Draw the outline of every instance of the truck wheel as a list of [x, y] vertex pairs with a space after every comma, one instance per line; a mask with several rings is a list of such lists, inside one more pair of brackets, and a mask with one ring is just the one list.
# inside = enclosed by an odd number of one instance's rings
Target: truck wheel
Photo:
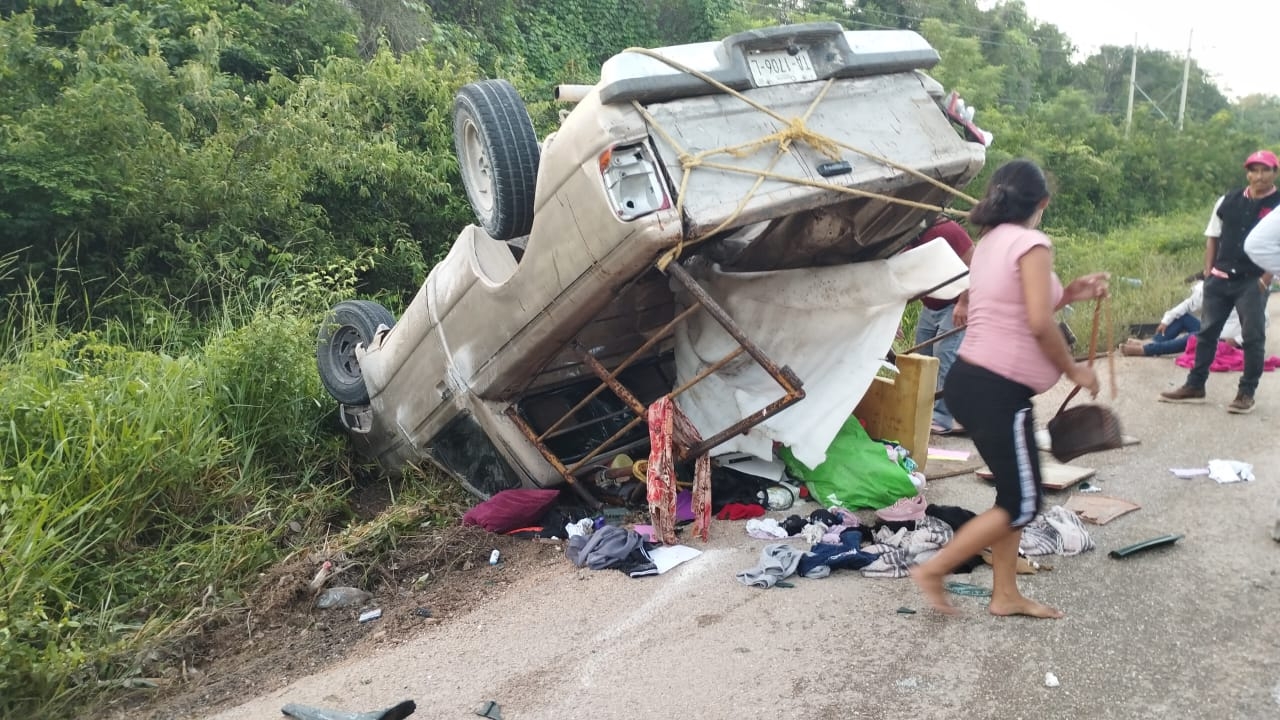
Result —
[[456, 95], [453, 109], [454, 141], [462, 181], [478, 222], [492, 238], [507, 240], [528, 234], [532, 225], [535, 185], [539, 161], [539, 148], [528, 111], [514, 87], [507, 80], [483, 80], [463, 86]]
[[386, 308], [376, 302], [364, 300], [347, 300], [334, 306], [319, 330], [317, 349], [317, 366], [323, 384], [334, 399], [346, 405], [363, 405], [369, 403], [369, 395], [355, 351], [361, 342], [367, 346], [381, 325], [393, 327], [396, 319]]

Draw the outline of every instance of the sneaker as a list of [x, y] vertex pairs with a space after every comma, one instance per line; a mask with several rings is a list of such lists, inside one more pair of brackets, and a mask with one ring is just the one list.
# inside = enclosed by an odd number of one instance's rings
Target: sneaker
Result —
[[1145, 355], [1143, 345], [1139, 342], [1127, 342], [1120, 345], [1119, 348], [1122, 354], [1126, 356], [1141, 356]]
[[1171, 403], [1189, 403], [1204, 404], [1206, 395], [1204, 388], [1192, 388], [1184, 385], [1175, 389], [1163, 392], [1159, 395], [1159, 401]]
[[928, 504], [921, 494], [913, 497], [901, 498], [890, 506], [876, 511], [876, 516], [885, 521], [896, 522], [914, 521], [922, 519], [925, 515], [925, 510]]
[[1247, 414], [1253, 411], [1255, 404], [1254, 398], [1250, 395], [1242, 393], [1238, 393], [1235, 398], [1227, 407], [1227, 412], [1235, 414]]

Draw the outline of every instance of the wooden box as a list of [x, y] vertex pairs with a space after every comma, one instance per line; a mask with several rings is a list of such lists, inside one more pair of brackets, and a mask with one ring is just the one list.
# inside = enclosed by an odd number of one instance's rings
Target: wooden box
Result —
[[897, 356], [896, 362], [899, 372], [895, 378], [876, 377], [854, 411], [854, 415], [863, 421], [871, 438], [896, 441], [908, 450], [922, 472], [925, 470], [939, 364], [936, 357], [915, 354]]

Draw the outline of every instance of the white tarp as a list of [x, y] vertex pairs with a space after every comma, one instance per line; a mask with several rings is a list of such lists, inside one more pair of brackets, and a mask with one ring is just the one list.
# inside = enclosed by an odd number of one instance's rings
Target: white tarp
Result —
[[[776, 363], [790, 367], [803, 382], [806, 398], [748, 431], [721, 444], [713, 453], [740, 451], [770, 459], [774, 440], [790, 447], [798, 460], [812, 468], [821, 463], [832, 440], [871, 384], [893, 339], [908, 299], [967, 271], [945, 240], [937, 239], [889, 259], [834, 266], [749, 273], [724, 273], [716, 267], [689, 267], [690, 271], [745, 332]], [[677, 403], [706, 438], [782, 397], [780, 386], [745, 353], [677, 397]], [[674, 336], [678, 387], [732, 351], [738, 344], [703, 310], [678, 327]], [[967, 276], [932, 294], [940, 298], [952, 298], [968, 287]], [[692, 299], [677, 291], [677, 301], [686, 306]]]

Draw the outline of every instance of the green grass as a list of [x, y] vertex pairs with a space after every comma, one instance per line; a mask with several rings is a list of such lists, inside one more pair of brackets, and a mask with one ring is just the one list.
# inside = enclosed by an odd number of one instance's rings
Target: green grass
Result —
[[[101, 330], [59, 328], [56, 309], [13, 298], [0, 326], [0, 604], [0, 717], [54, 717], [124, 679], [151, 676], [162, 669], [148, 666], [148, 649], [218, 613], [238, 610], [260, 571], [300, 548], [358, 525], [348, 505], [355, 468], [315, 369], [314, 342], [321, 302], [299, 303], [297, 293], [246, 298], [209, 326], [197, 328], [175, 312], [138, 300], [152, 321], [134, 329], [106, 322]], [[439, 486], [419, 480], [401, 484], [396, 513], [362, 527], [353, 540], [373, 555], [393, 549], [399, 533], [424, 519], [455, 518], [456, 504], [438, 498]]]
[[[1139, 221], [1131, 226], [1102, 235], [1059, 236], [1049, 229], [1056, 248], [1055, 269], [1064, 283], [1086, 273], [1104, 271], [1111, 273], [1110, 311], [1112, 322], [1110, 337], [1117, 343], [1123, 341], [1131, 324], [1157, 323], [1166, 310], [1185, 298], [1189, 291], [1185, 278], [1201, 269], [1203, 262], [1205, 216], [1195, 213], [1182, 213]], [[1093, 314], [1092, 304], [1077, 303], [1064, 317], [1079, 339], [1078, 352], [1086, 352]], [[1107, 329], [1104, 325], [1099, 331], [1098, 351], [1106, 351]]]

